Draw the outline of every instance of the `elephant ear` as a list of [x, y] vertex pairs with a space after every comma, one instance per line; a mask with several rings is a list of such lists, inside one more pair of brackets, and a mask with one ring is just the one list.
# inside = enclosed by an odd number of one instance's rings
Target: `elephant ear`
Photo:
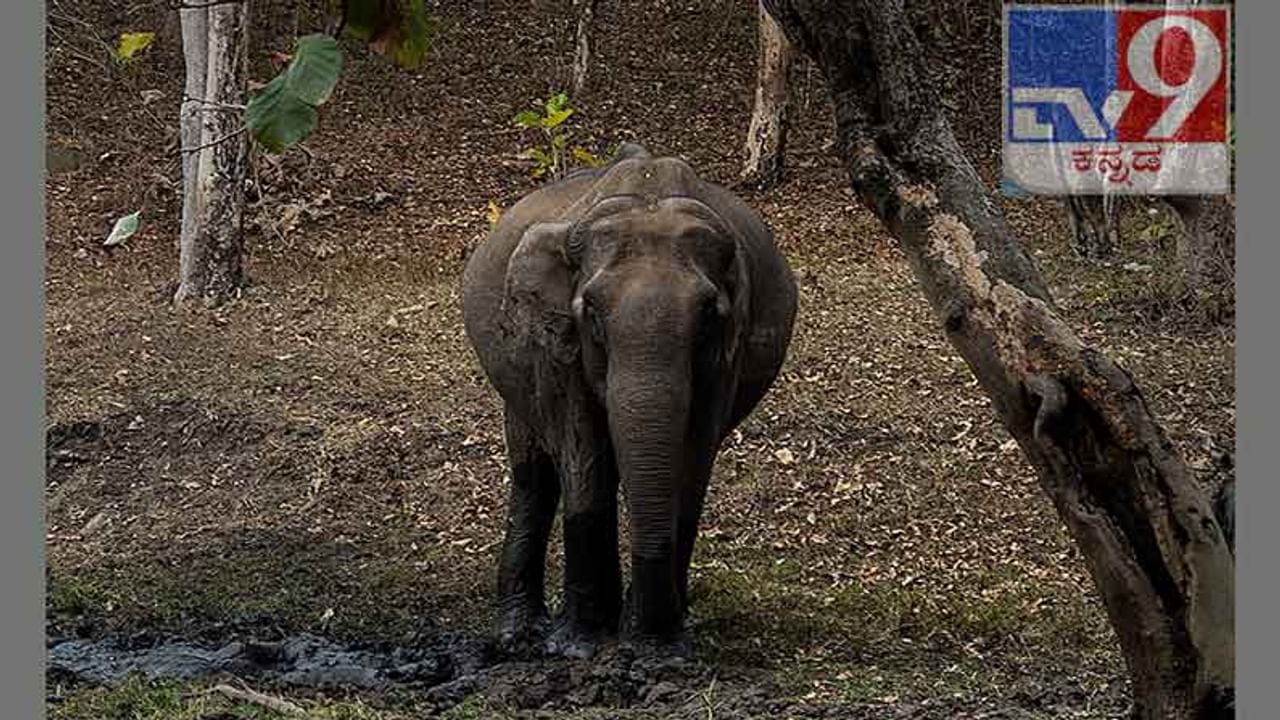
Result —
[[746, 340], [745, 334], [751, 330], [750, 317], [751, 312], [750, 303], [750, 276], [745, 245], [734, 233], [735, 251], [730, 267], [729, 284], [731, 308], [729, 312], [729, 321], [726, 325], [725, 352], [727, 361], [732, 365]]
[[524, 336], [528, 343], [542, 349], [558, 362], [569, 363], [576, 360], [579, 348], [576, 338], [576, 326], [570, 307], [572, 292], [573, 268], [564, 248], [573, 227], [567, 223], [537, 223], [527, 228], [508, 263], [503, 304], [503, 311], [511, 332], [518, 336]]

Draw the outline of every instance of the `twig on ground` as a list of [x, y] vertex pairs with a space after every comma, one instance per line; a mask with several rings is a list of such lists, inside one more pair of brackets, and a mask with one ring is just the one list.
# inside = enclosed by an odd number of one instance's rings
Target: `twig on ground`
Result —
[[233, 687], [225, 684], [221, 684], [212, 688], [212, 692], [220, 694], [234, 700], [261, 706], [282, 714], [302, 717], [306, 717], [306, 711], [298, 705], [283, 699], [258, 692], [246, 687], [242, 689]]

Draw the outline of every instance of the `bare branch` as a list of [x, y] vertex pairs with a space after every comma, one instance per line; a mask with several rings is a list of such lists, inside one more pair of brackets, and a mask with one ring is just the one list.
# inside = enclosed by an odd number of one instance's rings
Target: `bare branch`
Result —
[[184, 10], [202, 9], [231, 4], [244, 4], [249, 0], [208, 0], [204, 2], [174, 2], [170, 4], [170, 8]]
[[242, 104], [235, 104], [219, 102], [203, 98], [195, 97], [184, 94], [182, 103], [194, 103], [208, 107], [212, 109], [222, 109], [234, 111], [243, 111], [247, 109], [247, 106]]
[[178, 154], [184, 155], [196, 153], [209, 148], [214, 147], [237, 137], [241, 134], [246, 131], [247, 127], [242, 127], [230, 133], [225, 135], [207, 143], [198, 146], [187, 148], [180, 148]]

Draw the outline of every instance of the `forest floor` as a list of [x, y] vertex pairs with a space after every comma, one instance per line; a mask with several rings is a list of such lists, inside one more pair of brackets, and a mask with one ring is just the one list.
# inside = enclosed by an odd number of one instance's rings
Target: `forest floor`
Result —
[[[487, 643], [505, 496], [501, 409], [463, 336], [458, 299], [462, 263], [488, 226], [487, 204], [507, 206], [538, 185], [515, 155], [533, 140], [510, 125], [514, 113], [560, 88], [570, 54], [568, 4], [490, 2], [443, 13], [430, 60], [419, 72], [399, 71], [353, 42], [343, 80], [306, 150], [257, 159], [259, 198], [251, 207], [249, 286], [241, 298], [213, 311], [172, 311], [180, 198], [176, 114], [181, 91], [181, 52], [170, 20], [152, 48], [128, 66], [114, 66], [98, 42], [126, 30], [156, 29], [158, 14], [106, 6], [51, 19], [47, 82], [51, 169], [47, 182], [47, 634], [140, 649], [171, 638], [214, 647], [235, 640], [271, 641], [306, 634], [354, 647], [445, 646], [433, 683], [365, 689], [246, 679], [322, 718], [499, 717], [1101, 718], [1122, 715], [1129, 701], [1121, 657], [1092, 583], [1045, 495], [965, 366], [945, 341], [902, 255], [847, 189], [847, 178], [825, 145], [833, 129], [818, 75], [800, 67], [787, 183], [771, 191], [740, 191], [773, 227], [802, 287], [796, 335], [779, 382], [721, 452], [694, 561], [692, 624], [698, 652], [691, 662], [652, 663], [612, 648], [593, 661], [500, 657]], [[1004, 201], [1079, 335], [1129, 368], [1179, 448], [1207, 485], [1218, 481], [1234, 441], [1234, 333], [1230, 326], [1199, 322], [1165, 299], [1164, 216], [1139, 212], [1122, 253], [1105, 264], [1078, 260], [1068, 250], [1061, 206], [1049, 199]], [[626, 139], [684, 158], [715, 182], [735, 181], [748, 118], [755, 59], [753, 2], [657, 3], [602, 4], [596, 63], [571, 125], [576, 142], [593, 147]], [[273, 711], [206, 692], [219, 678], [94, 682], [51, 672], [47, 689], [50, 717], [202, 720], [276, 717]], [[101, 247], [114, 219], [141, 208], [143, 229], [119, 249]], [[548, 561], [553, 600], [561, 563], [557, 541]], [[263, 51], [254, 49], [255, 79], [271, 72]], [[978, 154], [988, 178], [998, 154]]]

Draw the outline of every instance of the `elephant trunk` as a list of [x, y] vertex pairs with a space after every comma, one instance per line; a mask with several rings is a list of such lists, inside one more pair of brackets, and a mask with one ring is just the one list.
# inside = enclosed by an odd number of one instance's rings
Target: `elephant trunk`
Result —
[[677, 565], [678, 522], [681, 484], [687, 472], [685, 439], [690, 416], [688, 380], [680, 371], [688, 363], [672, 362], [668, 356], [655, 368], [642, 368], [610, 373], [608, 399], [610, 426], [620, 475], [626, 490], [631, 529], [632, 583], [632, 609], [637, 632], [643, 635], [665, 635], [679, 630], [683, 617]]

